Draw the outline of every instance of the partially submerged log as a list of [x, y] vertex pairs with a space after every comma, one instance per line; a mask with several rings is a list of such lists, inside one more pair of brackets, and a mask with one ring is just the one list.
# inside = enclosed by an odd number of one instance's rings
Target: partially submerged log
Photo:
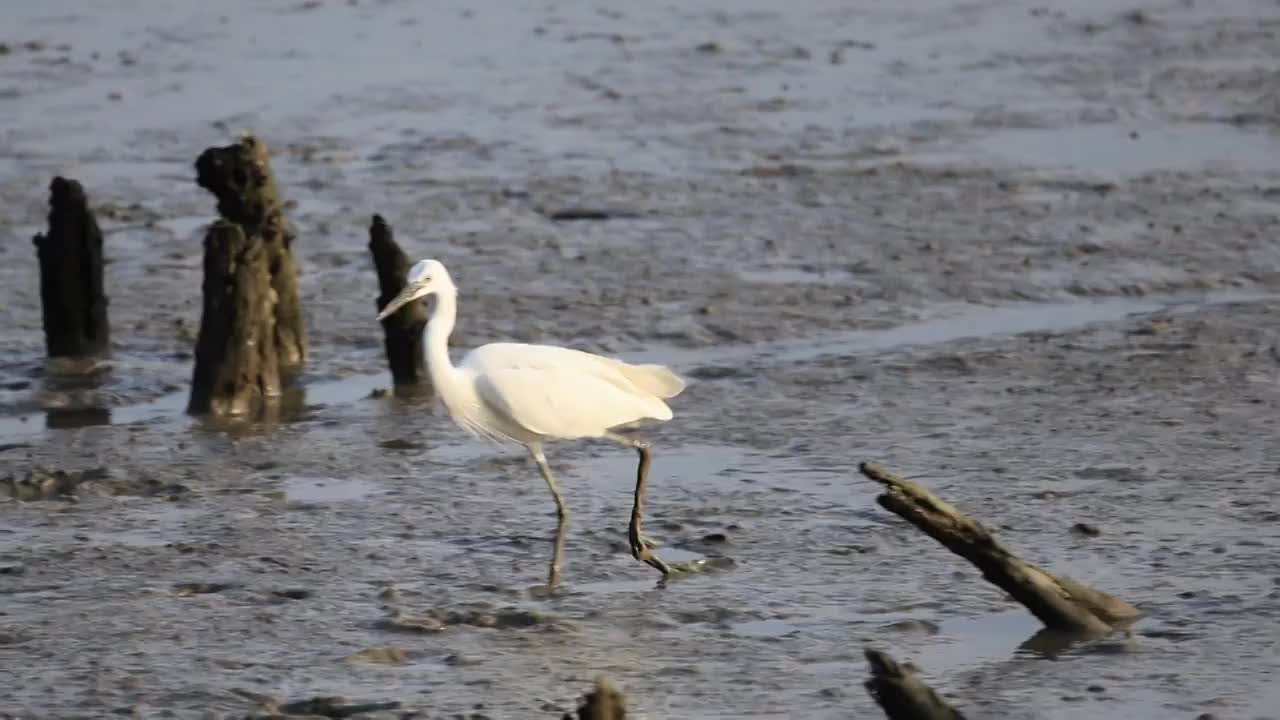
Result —
[[39, 259], [43, 323], [48, 357], [85, 357], [105, 352], [109, 346], [108, 301], [104, 292], [103, 238], [82, 186], [77, 181], [55, 176], [50, 185], [49, 231], [45, 234], [37, 234], [33, 239]]
[[595, 680], [592, 691], [583, 696], [576, 713], [565, 713], [561, 720], [626, 720], [625, 697], [607, 678], [602, 675]]
[[871, 677], [863, 683], [869, 694], [880, 706], [890, 720], [965, 720], [964, 715], [951, 707], [931, 688], [920, 679], [911, 668], [898, 663], [886, 653], [867, 648], [864, 653], [870, 667]]
[[1093, 637], [1105, 635], [1114, 628], [1140, 616], [1140, 611], [1128, 602], [1063, 576], [1057, 576], [1016, 556], [1000, 544], [990, 531], [923, 487], [897, 476], [875, 463], [862, 463], [859, 469], [867, 477], [885, 486], [886, 491], [877, 497], [877, 502], [886, 509], [900, 516], [979, 569], [985, 579], [1002, 589], [1031, 612], [1050, 630]]
[[197, 183], [216, 197], [218, 210], [223, 220], [239, 226], [246, 239], [252, 244], [261, 246], [261, 259], [268, 271], [274, 294], [270, 309], [274, 322], [273, 333], [267, 337], [274, 344], [281, 369], [296, 369], [305, 362], [307, 352], [303, 314], [298, 288], [298, 273], [292, 250], [294, 235], [284, 218], [282, 202], [271, 172], [267, 145], [251, 135], [245, 135], [236, 143], [223, 147], [212, 147], [205, 150], [196, 161]]
[[[426, 367], [422, 335], [428, 319], [425, 304], [411, 301], [382, 321], [385, 351], [395, 387], [419, 387], [429, 390], [429, 378]], [[379, 313], [404, 287], [407, 273], [413, 263], [395, 242], [392, 229], [380, 215], [374, 215], [371, 223], [369, 247], [375, 265], [380, 291], [376, 304]]]
[[203, 309], [195, 355], [195, 363], [188, 412], [195, 414], [244, 415], [252, 413], [281, 395], [277, 345], [274, 339], [276, 302], [263, 244], [246, 236], [240, 224], [219, 220], [210, 227], [205, 239]]

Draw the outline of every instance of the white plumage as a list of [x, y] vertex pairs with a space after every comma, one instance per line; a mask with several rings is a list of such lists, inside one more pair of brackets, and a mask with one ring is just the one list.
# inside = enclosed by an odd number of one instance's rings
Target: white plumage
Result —
[[654, 555], [640, 535], [640, 520], [650, 455], [649, 444], [621, 433], [645, 421], [669, 421], [674, 415], [665, 401], [680, 394], [686, 382], [668, 368], [654, 364], [634, 364], [564, 347], [515, 343], [492, 343], [472, 350], [457, 367], [449, 359], [448, 340], [456, 322], [457, 289], [443, 263], [430, 259], [416, 263], [407, 275], [406, 287], [377, 315], [381, 321], [410, 301], [434, 294], [437, 302], [428, 322], [426, 345], [430, 378], [455, 423], [474, 435], [523, 444], [540, 470], [556, 502], [559, 520], [548, 585], [557, 585], [568, 511], [546, 460], [542, 444], [554, 440], [605, 438], [636, 448], [640, 456], [629, 537], [633, 556], [668, 574], [671, 569]]

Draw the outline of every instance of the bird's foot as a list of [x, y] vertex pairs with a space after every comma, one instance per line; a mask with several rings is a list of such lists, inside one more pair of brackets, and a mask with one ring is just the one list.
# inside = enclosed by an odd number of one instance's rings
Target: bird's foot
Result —
[[630, 549], [633, 558], [646, 563], [666, 576], [671, 574], [672, 568], [659, 558], [653, 551], [656, 544], [641, 533], [633, 526], [629, 532]]

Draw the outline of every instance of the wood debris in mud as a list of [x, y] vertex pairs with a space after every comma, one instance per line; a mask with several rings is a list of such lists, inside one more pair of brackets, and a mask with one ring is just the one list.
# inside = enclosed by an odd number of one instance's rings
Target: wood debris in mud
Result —
[[281, 371], [298, 368], [305, 361], [306, 348], [296, 269], [292, 254], [293, 236], [284, 219], [281, 202], [270, 169], [266, 145], [248, 134], [234, 145], [208, 148], [196, 159], [197, 183], [217, 197], [221, 219], [213, 224], [205, 236], [203, 305], [188, 412], [196, 414], [245, 415], [281, 396]]
[[245, 135], [236, 143], [223, 147], [208, 148], [196, 159], [197, 183], [215, 196], [222, 219], [240, 226], [246, 237], [261, 246], [276, 297], [272, 308], [275, 321], [274, 339], [282, 368], [297, 368], [305, 362], [307, 351], [302, 308], [298, 287], [298, 274], [293, 254], [294, 235], [283, 215], [283, 205], [271, 171], [268, 147], [253, 135]]
[[562, 716], [562, 720], [624, 720], [627, 716], [625, 706], [625, 696], [603, 674], [595, 680], [592, 690], [583, 696], [576, 711], [567, 713]]
[[245, 235], [240, 225], [221, 220], [214, 223], [205, 237], [205, 247], [202, 318], [196, 344], [195, 361], [188, 411], [194, 414], [240, 416], [249, 414], [266, 402], [277, 401], [282, 394], [277, 346], [273, 340], [275, 324], [273, 293], [262, 246]]
[[[426, 305], [420, 301], [406, 304], [382, 321], [385, 351], [396, 389], [420, 388], [429, 392], [430, 387], [425, 360], [422, 336], [428, 320]], [[369, 248], [378, 278], [380, 293], [376, 301], [376, 306], [379, 312], [405, 287], [405, 280], [412, 263], [395, 241], [392, 229], [381, 215], [374, 215], [371, 223]]]
[[890, 720], [964, 720], [964, 715], [951, 707], [931, 688], [916, 676], [913, 668], [898, 663], [886, 653], [867, 648], [864, 653], [870, 667], [870, 678], [863, 683], [870, 695], [880, 706]]
[[877, 497], [877, 502], [886, 509], [900, 516], [979, 569], [985, 579], [1002, 589], [1036, 616], [1049, 630], [1077, 636], [1099, 637], [1108, 633], [1115, 627], [1133, 621], [1142, 613], [1128, 602], [1084, 585], [1067, 577], [1055, 575], [1018, 557], [1004, 547], [987, 529], [923, 487], [899, 477], [877, 464], [863, 462], [859, 469], [867, 477], [885, 486], [886, 491]]
[[80, 182], [58, 176], [50, 182], [49, 231], [34, 237], [40, 268], [40, 282], [44, 332], [48, 357], [85, 357], [105, 352], [109, 346], [108, 301], [104, 291], [103, 236]]

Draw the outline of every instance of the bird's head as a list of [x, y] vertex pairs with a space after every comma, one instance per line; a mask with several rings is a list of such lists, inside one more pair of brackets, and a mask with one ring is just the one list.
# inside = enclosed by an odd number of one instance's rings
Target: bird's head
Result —
[[413, 265], [407, 273], [404, 288], [382, 310], [377, 316], [377, 320], [384, 319], [409, 302], [431, 294], [455, 289], [453, 283], [443, 264], [434, 259], [425, 259]]

